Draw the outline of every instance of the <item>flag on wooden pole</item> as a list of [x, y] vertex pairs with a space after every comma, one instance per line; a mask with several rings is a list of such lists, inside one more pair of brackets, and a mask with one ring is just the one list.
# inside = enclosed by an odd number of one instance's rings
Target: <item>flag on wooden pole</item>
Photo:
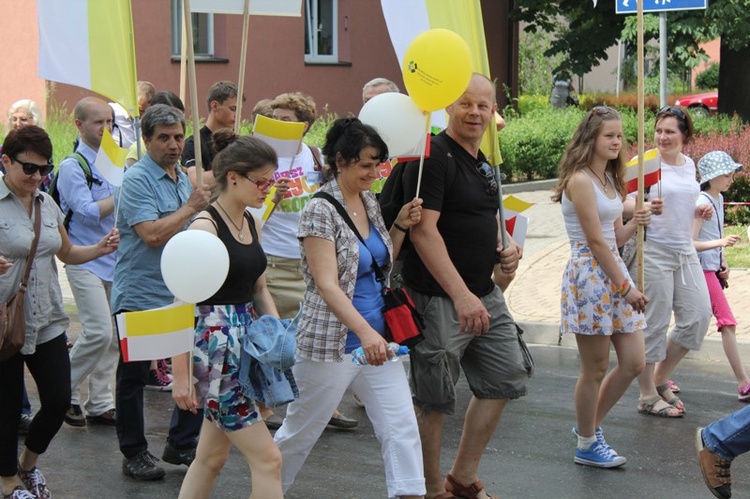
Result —
[[195, 305], [178, 302], [157, 309], [116, 314], [115, 317], [122, 355], [125, 362], [162, 359], [192, 351], [194, 344]]
[[48, 80], [78, 86], [98, 93], [120, 104], [133, 116], [138, 116], [136, 65], [131, 4], [131, 0], [37, 0], [39, 43], [38, 76]]
[[[657, 149], [652, 149], [645, 152], [643, 156], [643, 170], [644, 188], [647, 188], [660, 182], [661, 168], [661, 158]], [[638, 157], [636, 156], [626, 164], [625, 178], [624, 179], [628, 194], [638, 191], [638, 178], [639, 172]]]

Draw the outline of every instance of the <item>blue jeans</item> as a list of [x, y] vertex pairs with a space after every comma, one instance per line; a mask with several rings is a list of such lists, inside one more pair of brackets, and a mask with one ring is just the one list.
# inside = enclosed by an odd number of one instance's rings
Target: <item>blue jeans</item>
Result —
[[750, 405], [710, 424], [703, 429], [702, 434], [705, 447], [715, 454], [727, 460], [731, 461], [736, 457], [750, 450]]

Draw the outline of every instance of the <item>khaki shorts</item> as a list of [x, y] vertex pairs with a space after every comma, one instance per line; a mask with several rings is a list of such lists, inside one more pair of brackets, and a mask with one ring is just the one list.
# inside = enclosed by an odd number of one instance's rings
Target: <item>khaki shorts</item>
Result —
[[303, 300], [306, 287], [301, 270], [301, 259], [293, 259], [267, 255], [268, 262], [265, 274], [267, 287], [277, 307], [281, 319], [295, 317]]
[[521, 339], [515, 323], [510, 315], [500, 290], [496, 286], [493, 292], [481, 298], [491, 316], [489, 332], [479, 336], [470, 335], [459, 332], [459, 320], [452, 302], [449, 297], [428, 296], [409, 289], [416, 306], [425, 319], [425, 339], [412, 350], [410, 378], [414, 404], [422, 409], [449, 414], [455, 413], [456, 398], [455, 387], [462, 368], [472, 392], [478, 399], [515, 399], [527, 394], [526, 381], [533, 371], [533, 362]]

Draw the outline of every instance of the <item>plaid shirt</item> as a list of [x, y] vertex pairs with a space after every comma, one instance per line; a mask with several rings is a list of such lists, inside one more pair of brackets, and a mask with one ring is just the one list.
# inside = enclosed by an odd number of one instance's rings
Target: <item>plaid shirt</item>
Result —
[[[329, 240], [335, 244], [339, 282], [339, 286], [350, 300], [354, 296], [359, 260], [359, 246], [357, 237], [331, 203], [321, 198], [312, 198], [303, 210], [297, 236], [300, 240], [302, 259], [302, 269], [306, 284], [304, 303], [297, 334], [297, 356], [313, 361], [332, 362], [342, 362], [344, 353], [348, 329], [334, 314], [319, 294], [309, 268], [302, 240], [307, 237], [317, 237]], [[378, 232], [388, 249], [389, 255], [393, 252], [392, 242], [384, 223], [378, 203], [373, 192], [365, 191], [360, 194], [370, 221]], [[346, 208], [346, 204], [336, 179], [321, 186], [320, 191], [329, 193]], [[385, 276], [390, 270], [390, 257], [387, 268], [383, 269]]]

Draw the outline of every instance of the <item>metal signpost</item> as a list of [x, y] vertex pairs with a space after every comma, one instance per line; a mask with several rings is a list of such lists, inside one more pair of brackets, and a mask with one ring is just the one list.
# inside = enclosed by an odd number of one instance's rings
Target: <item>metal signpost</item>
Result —
[[[708, 0], [645, 0], [643, 6], [643, 12], [660, 12], [660, 27], [659, 31], [660, 49], [660, 107], [666, 106], [667, 82], [667, 11], [707, 9], [708, 5]], [[638, 0], [616, 0], [616, 14], [635, 14], [637, 11], [637, 4]]]

